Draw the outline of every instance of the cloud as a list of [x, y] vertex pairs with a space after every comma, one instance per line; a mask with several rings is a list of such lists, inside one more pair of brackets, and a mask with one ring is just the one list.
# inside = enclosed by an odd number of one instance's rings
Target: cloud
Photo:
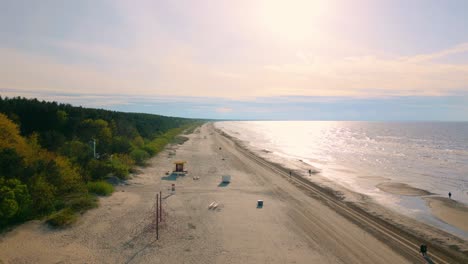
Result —
[[174, 52], [157, 60], [145, 59], [149, 56], [135, 54], [130, 52], [124, 56], [125, 52], [111, 48], [86, 46], [67, 43], [64, 47], [76, 50], [84, 54], [104, 60], [109, 64], [101, 65], [82, 63], [65, 63], [49, 56], [32, 54], [13, 49], [0, 49], [0, 86], [12, 88], [94, 93], [123, 94], [131, 92], [140, 94], [166, 96], [201, 96], [231, 98], [275, 96], [378, 96], [401, 95], [441, 95], [450, 94], [454, 91], [467, 89], [468, 77], [468, 64], [433, 63], [432, 59], [467, 50], [466, 44], [433, 54], [417, 55], [413, 57], [379, 58], [371, 56], [351, 57], [333, 60], [322, 58], [286, 64], [240, 66], [204, 64], [197, 62], [195, 56], [187, 52]]
[[[37, 50], [21, 47], [7, 48], [0, 44], [0, 89], [12, 88], [17, 90], [117, 95], [134, 95], [168, 97], [204, 97], [246, 100], [261, 97], [301, 96], [344, 97], [378, 97], [419, 95], [429, 96], [448, 95], [468, 89], [468, 63], [437, 62], [436, 59], [468, 51], [468, 43], [463, 43], [432, 53], [409, 56], [384, 56], [378, 51], [366, 49], [355, 43], [341, 41], [335, 36], [309, 40], [301, 45], [287, 44], [266, 34], [255, 24], [253, 10], [244, 7], [250, 6], [250, 1], [242, 1], [240, 5], [204, 1], [196, 4], [196, 9], [191, 5], [178, 4], [172, 1], [165, 3], [142, 1], [136, 6], [132, 1], [106, 1], [106, 12], [116, 11], [114, 15], [120, 19], [119, 27], [110, 33], [109, 39], [99, 37], [103, 27], [98, 22], [106, 18], [93, 17], [82, 26], [79, 20], [73, 34], [45, 40], [41, 40], [47, 48]], [[213, 15], [200, 16], [200, 11], [208, 11], [211, 7]], [[119, 39], [118, 44], [108, 40]], [[106, 23], [105, 29], [113, 27]]]
[[401, 59], [406, 60], [412, 62], [421, 62], [433, 60], [439, 58], [445, 57], [449, 55], [461, 53], [466, 52], [468, 51], [468, 43], [462, 43], [460, 44], [455, 46], [451, 48], [429, 54], [424, 54], [413, 56], [407, 58], [403, 58]]
[[316, 57], [313, 61], [302, 52], [298, 55], [303, 63], [272, 65], [268, 65], [264, 68], [275, 74], [283, 74], [290, 77], [297, 76], [302, 78], [297, 85], [299, 94], [317, 95], [371, 96], [406, 95], [439, 95], [450, 94], [454, 91], [468, 89], [468, 64], [460, 64], [438, 63], [431, 60], [449, 55], [468, 51], [468, 42], [449, 49], [434, 53], [407, 57], [381, 58], [370, 56], [351, 57], [335, 60], [330, 60]]

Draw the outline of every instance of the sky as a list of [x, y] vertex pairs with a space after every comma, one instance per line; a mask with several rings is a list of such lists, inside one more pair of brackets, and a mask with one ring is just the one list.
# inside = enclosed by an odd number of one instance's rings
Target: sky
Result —
[[184, 0], [159, 1], [155, 0], [40, 0], [0, 0], [0, 95], [34, 97], [85, 106], [130, 112], [143, 112], [175, 116], [224, 119], [313, 120], [417, 120], [468, 121], [468, 1], [440, 0], [355, 0], [351, 1], [289, 0]]

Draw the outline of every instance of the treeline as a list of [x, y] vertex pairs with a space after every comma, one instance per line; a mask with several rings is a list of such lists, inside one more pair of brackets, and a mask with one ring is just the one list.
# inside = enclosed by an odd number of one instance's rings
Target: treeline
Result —
[[182, 131], [201, 124], [202, 120], [168, 117], [148, 114], [126, 113], [95, 109], [90, 109], [68, 105], [22, 98], [0, 98], [0, 229], [12, 224], [36, 218], [50, 215], [49, 222], [54, 225], [69, 224], [75, 220], [76, 214], [96, 206], [95, 193], [109, 194], [109, 186], [103, 180], [112, 176], [122, 179], [126, 179], [134, 166], [144, 164], [145, 160], [159, 152]]

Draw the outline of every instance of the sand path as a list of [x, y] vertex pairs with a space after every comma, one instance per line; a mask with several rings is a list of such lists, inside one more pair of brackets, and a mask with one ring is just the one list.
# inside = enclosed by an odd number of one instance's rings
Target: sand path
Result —
[[[234, 142], [214, 131], [211, 125], [206, 125], [197, 130], [184, 145], [170, 148], [151, 160], [150, 165], [130, 181], [130, 185], [117, 188], [117, 192], [110, 197], [101, 199], [101, 206], [84, 214], [75, 226], [62, 230], [51, 230], [40, 221], [33, 221], [20, 226], [0, 237], [0, 262], [11, 263], [399, 263], [424, 262], [417, 253], [406, 253], [402, 256], [395, 245], [390, 246], [378, 239], [372, 234], [335, 211], [326, 203], [292, 184], [287, 178], [277, 175], [271, 170], [252, 159], [236, 146]], [[163, 194], [164, 222], [160, 232], [160, 240], [156, 241], [154, 232], [148, 229], [152, 217], [151, 210], [156, 192], [161, 190]], [[163, 174], [172, 169], [172, 160], [186, 160], [189, 174], [173, 180]], [[226, 186], [220, 185], [221, 175], [232, 175], [232, 182]], [[264, 208], [256, 208], [257, 199], [265, 200]], [[214, 210], [207, 207], [212, 201], [219, 204]], [[176, 184], [176, 191], [173, 195], [169, 189], [172, 183]]]

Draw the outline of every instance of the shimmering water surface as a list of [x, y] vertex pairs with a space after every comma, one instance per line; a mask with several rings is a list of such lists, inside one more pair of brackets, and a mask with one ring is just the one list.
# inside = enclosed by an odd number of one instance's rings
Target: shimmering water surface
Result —
[[404, 183], [445, 197], [449, 191], [453, 194], [452, 198], [468, 205], [468, 123], [444, 122], [378, 122], [316, 121], [250, 121], [248, 122], [217, 122], [216, 126], [245, 142], [253, 149], [269, 151], [284, 162], [300, 159], [318, 168], [321, 172], [321, 176], [335, 181], [352, 190], [372, 196], [384, 203], [401, 204], [401, 197], [385, 194], [375, 186], [383, 182], [393, 182]]

